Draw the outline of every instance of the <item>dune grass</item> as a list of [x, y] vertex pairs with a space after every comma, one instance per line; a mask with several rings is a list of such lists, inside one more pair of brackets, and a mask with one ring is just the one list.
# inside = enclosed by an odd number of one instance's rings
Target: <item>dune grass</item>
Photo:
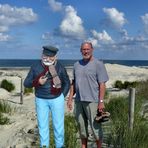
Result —
[[[65, 120], [64, 125], [65, 123], [64, 127], [65, 125], [65, 147], [68, 148], [78, 148], [77, 140], [77, 136], [76, 135], [78, 131], [75, 119], [73, 115], [67, 114], [65, 116]], [[51, 130], [50, 134], [51, 132], [50, 137], [50, 148], [54, 148], [55, 143], [54, 140], [54, 136], [53, 131], [52, 124], [50, 124], [50, 132]]]
[[108, 147], [112, 147], [116, 148], [120, 147], [121, 148], [144, 148], [148, 147], [148, 124], [148, 119], [143, 118], [140, 113], [142, 108], [142, 104], [147, 100], [148, 100], [148, 90], [147, 92], [148, 81], [144, 81], [146, 82], [140, 82], [136, 87], [136, 96], [135, 105], [134, 120], [133, 131], [130, 130], [128, 124], [128, 98], [124, 97], [118, 97], [111, 99], [111, 100], [107, 105], [106, 103], [106, 108], [111, 114], [111, 120], [110, 133], [111, 133], [108, 137], [107, 141]]
[[9, 118], [4, 116], [3, 113], [10, 113], [12, 110], [9, 104], [2, 100], [0, 100], [0, 125], [8, 124], [10, 120], [9, 119]]

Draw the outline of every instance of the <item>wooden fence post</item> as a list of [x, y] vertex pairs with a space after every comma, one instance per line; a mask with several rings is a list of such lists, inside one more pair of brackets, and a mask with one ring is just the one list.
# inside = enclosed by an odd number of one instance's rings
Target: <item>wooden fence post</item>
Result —
[[130, 88], [129, 91], [129, 127], [132, 132], [133, 129], [134, 118], [134, 114], [135, 100], [135, 88]]
[[20, 76], [21, 80], [21, 84], [20, 97], [20, 104], [23, 104], [23, 92], [24, 94], [23, 85], [23, 78], [21, 77]]

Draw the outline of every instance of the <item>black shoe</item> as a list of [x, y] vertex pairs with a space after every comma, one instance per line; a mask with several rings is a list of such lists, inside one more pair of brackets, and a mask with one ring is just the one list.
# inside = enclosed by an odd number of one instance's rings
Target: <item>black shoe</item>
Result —
[[110, 117], [110, 113], [108, 112], [99, 112], [99, 110], [97, 110], [97, 113], [95, 118], [94, 119], [95, 121], [99, 123], [108, 121]]

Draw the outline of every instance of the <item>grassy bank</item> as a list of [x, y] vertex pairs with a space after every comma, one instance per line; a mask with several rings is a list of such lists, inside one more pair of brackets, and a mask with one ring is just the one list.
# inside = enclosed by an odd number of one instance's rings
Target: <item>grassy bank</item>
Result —
[[110, 102], [107, 105], [106, 103], [106, 108], [111, 114], [111, 123], [112, 123], [110, 127], [110, 135], [108, 135], [107, 141], [108, 147], [119, 148], [117, 147], [124, 148], [147, 148], [148, 146], [148, 132], [145, 131], [148, 131], [148, 119], [147, 119], [142, 116], [141, 117], [142, 108], [142, 104], [147, 101], [148, 101], [148, 90], [147, 92], [148, 81], [144, 81], [146, 82], [141, 82], [135, 87], [136, 89], [136, 94], [135, 107], [133, 131], [130, 130], [128, 124], [128, 99], [130, 98], [122, 97], [118, 97], [112, 98]]

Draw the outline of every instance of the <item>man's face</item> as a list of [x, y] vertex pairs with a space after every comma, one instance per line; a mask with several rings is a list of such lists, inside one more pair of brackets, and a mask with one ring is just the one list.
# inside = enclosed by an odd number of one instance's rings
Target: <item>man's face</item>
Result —
[[55, 60], [55, 56], [51, 56], [45, 55], [43, 53], [42, 58], [42, 59], [46, 59], [48, 61], [54, 61]]
[[42, 54], [42, 60], [44, 64], [48, 66], [54, 64], [54, 63], [56, 60], [56, 55], [54, 56], [50, 56]]
[[84, 60], [90, 60], [93, 54], [93, 49], [90, 44], [86, 44], [88, 43], [84, 44], [81, 48], [81, 52]]

